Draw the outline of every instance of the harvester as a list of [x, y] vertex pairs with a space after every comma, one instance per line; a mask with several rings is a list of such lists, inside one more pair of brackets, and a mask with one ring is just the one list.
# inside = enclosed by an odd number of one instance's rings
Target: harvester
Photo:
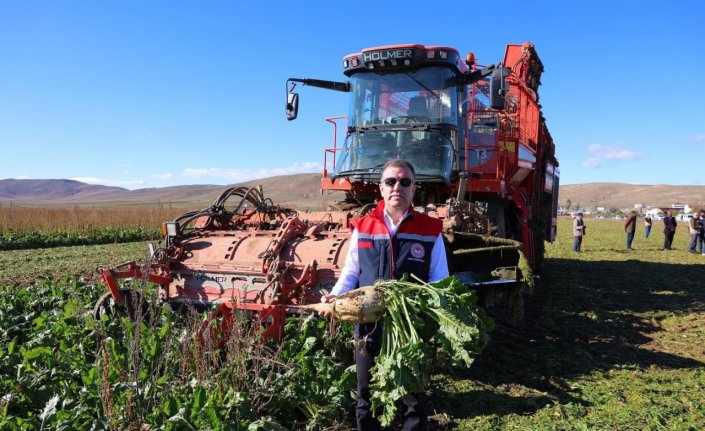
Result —
[[[371, 48], [343, 57], [343, 73], [350, 79], [344, 82], [291, 77], [286, 84], [286, 117], [293, 121], [299, 112], [298, 84], [349, 93], [349, 116], [324, 119], [335, 127], [333, 145], [324, 149], [321, 191], [341, 191], [345, 198], [329, 211], [307, 212], [281, 207], [265, 197], [262, 188], [227, 188], [207, 209], [189, 212], [163, 226], [163, 246], [152, 250], [148, 264], [129, 263], [99, 270], [109, 290], [94, 309], [98, 315], [111, 303], [126, 306], [135, 293], [120, 286], [121, 278], [143, 278], [159, 285], [159, 299], [175, 306], [186, 304], [213, 310], [210, 317], [227, 329], [235, 313], [244, 313], [260, 321], [266, 336], [277, 339], [283, 336], [284, 319], [298, 305], [316, 302], [332, 288], [340, 274], [352, 231], [351, 220], [371, 210], [379, 199], [380, 168], [390, 159], [403, 158], [415, 166], [417, 183], [414, 208], [442, 220], [450, 272], [475, 289], [488, 307], [498, 298], [516, 297], [523, 283], [543, 267], [544, 241], [555, 239], [559, 172], [553, 143], [539, 105], [537, 93], [543, 66], [532, 44], [508, 45], [502, 63], [481, 67], [470, 53], [464, 60], [454, 48], [406, 44]], [[337, 127], [344, 122], [345, 140], [338, 146]]]

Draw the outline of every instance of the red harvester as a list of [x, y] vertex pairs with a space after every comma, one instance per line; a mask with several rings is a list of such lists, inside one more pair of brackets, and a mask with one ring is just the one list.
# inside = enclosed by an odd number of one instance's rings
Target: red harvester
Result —
[[345, 143], [325, 149], [322, 190], [344, 191], [345, 198], [334, 211], [302, 212], [280, 207], [266, 198], [260, 188], [228, 188], [210, 207], [185, 214], [164, 226], [164, 246], [152, 252], [151, 262], [145, 266], [129, 263], [117, 268], [99, 269], [109, 291], [95, 307], [98, 315], [112, 302], [127, 305], [131, 292], [118, 286], [119, 278], [142, 278], [158, 284], [160, 299], [173, 305], [186, 304], [215, 308], [212, 315], [226, 330], [235, 312], [244, 312], [262, 321], [267, 336], [277, 339], [283, 335], [283, 324], [289, 305], [315, 302], [334, 285], [342, 268], [351, 232], [350, 220], [369, 211], [380, 198], [377, 186], [383, 164], [394, 157], [409, 160], [416, 169], [418, 186], [413, 205], [419, 210], [443, 220], [450, 271], [478, 290], [488, 306], [498, 297], [518, 292], [530, 269], [537, 271], [543, 266], [544, 242], [555, 238], [559, 174], [554, 145], [539, 106], [537, 92], [543, 67], [532, 44], [508, 45], [502, 63], [480, 68], [471, 53], [464, 60], [454, 48], [417, 45], [399, 45], [370, 48], [343, 58], [345, 82], [292, 78], [287, 81], [287, 119], [296, 119], [299, 106], [298, 84], [350, 93], [349, 116], [325, 119], [336, 127], [345, 121]]

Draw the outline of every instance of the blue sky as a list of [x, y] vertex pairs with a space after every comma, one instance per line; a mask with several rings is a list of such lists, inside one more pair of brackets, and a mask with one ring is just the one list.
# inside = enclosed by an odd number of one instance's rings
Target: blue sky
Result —
[[705, 2], [533, 1], [476, 2], [366, 1], [346, 2], [310, 1], [292, 2], [180, 1], [2, 1], [0, 7], [0, 178], [64, 178], [133, 189], [191, 184], [230, 184], [261, 177], [322, 170], [323, 149], [332, 145], [332, 127], [323, 118], [346, 114], [347, 94], [300, 86], [301, 106], [299, 119], [289, 123], [284, 117], [285, 81], [289, 77], [343, 80], [342, 57], [368, 47], [401, 43], [444, 45], [475, 54], [483, 65], [500, 61], [507, 43], [533, 42], [545, 68], [539, 93], [545, 116], [557, 147], [562, 183], [617, 182], [640, 184], [705, 184], [705, 18]]

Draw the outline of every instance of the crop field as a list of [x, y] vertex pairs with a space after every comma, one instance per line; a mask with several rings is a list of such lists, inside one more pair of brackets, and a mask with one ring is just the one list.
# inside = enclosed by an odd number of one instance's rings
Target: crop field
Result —
[[84, 233], [92, 230], [106, 228], [130, 228], [143, 227], [158, 228], [164, 220], [170, 220], [183, 213], [185, 209], [161, 205], [128, 208], [88, 207], [19, 207], [5, 204], [0, 206], [0, 235], [10, 231], [19, 232], [25, 231], [38, 232], [54, 232], [59, 231], [80, 232]]
[[168, 206], [158, 205], [132, 208], [48, 207], [21, 207], [0, 205], [0, 250], [13, 250], [47, 248], [53, 247], [121, 243], [159, 239], [161, 235], [161, 223], [166, 220], [171, 220], [181, 213], [181, 210]]
[[[317, 318], [289, 322], [294, 336], [279, 346], [263, 346], [244, 333], [227, 346], [225, 353], [216, 354], [196, 338], [199, 317], [193, 314], [178, 315], [166, 309], [151, 310], [141, 323], [118, 318], [95, 321], [86, 316], [103, 288], [97, 284], [95, 267], [144, 258], [145, 242], [0, 251], [0, 429], [143, 429], [351, 429], [351, 382], [349, 328], [331, 328]], [[705, 430], [705, 256], [687, 254], [688, 236], [684, 225], [679, 226], [672, 251], [661, 251], [663, 236], [657, 223], [647, 241], [639, 224], [632, 251], [627, 253], [622, 221], [586, 219], [587, 231], [581, 254], [573, 253], [570, 219], [559, 220], [559, 239], [546, 247], [546, 268], [532, 292], [524, 295], [524, 319], [515, 325], [502, 309], [492, 311], [497, 325], [490, 343], [469, 370], [439, 366], [429, 388], [432, 430]]]

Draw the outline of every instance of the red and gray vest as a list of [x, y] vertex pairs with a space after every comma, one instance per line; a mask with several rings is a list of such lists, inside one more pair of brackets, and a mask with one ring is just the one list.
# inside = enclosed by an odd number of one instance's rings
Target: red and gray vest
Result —
[[403, 219], [394, 238], [392, 238], [384, 220], [384, 201], [380, 201], [374, 211], [353, 222], [358, 231], [358, 250], [360, 269], [359, 286], [369, 286], [379, 279], [400, 279], [404, 273], [414, 274], [422, 280], [428, 280], [431, 261], [432, 250], [437, 239], [442, 230], [442, 221], [417, 212], [413, 208], [409, 208], [407, 216]]

